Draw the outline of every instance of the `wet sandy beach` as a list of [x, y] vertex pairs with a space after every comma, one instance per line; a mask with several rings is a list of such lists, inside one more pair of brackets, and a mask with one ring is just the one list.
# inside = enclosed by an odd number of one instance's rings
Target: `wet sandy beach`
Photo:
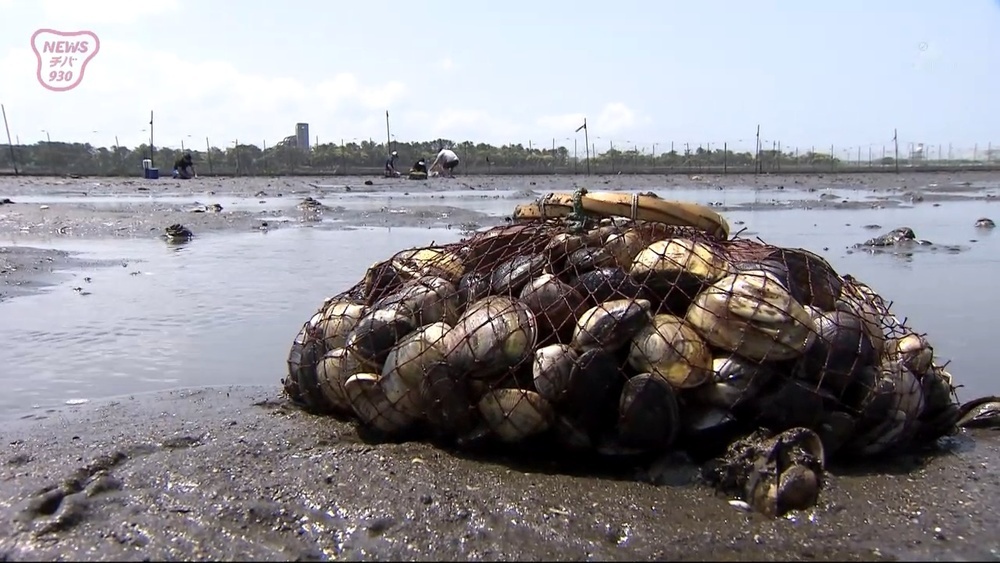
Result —
[[415, 560], [788, 560], [975, 560], [998, 559], [998, 443], [996, 435], [963, 433], [936, 455], [859, 468], [832, 468], [819, 507], [776, 520], [739, 510], [694, 481], [696, 468], [676, 461], [630, 471], [597, 470], [548, 462], [529, 464], [500, 456], [474, 460], [420, 443], [369, 445], [359, 441], [351, 426], [289, 408], [272, 388], [241, 387], [186, 390], [57, 409], [3, 422], [4, 459], [0, 475], [0, 555], [9, 560], [236, 559], [267, 560], [376, 559]]
[[[724, 560], [833, 559], [999, 560], [1000, 433], [963, 431], [932, 453], [858, 467], [833, 467], [817, 508], [774, 521], [738, 510], [696, 481], [697, 468], [677, 460], [628, 471], [546, 461], [530, 463], [499, 454], [480, 460], [420, 443], [363, 444], [351, 425], [309, 415], [287, 405], [280, 395], [280, 373], [273, 373], [274, 385], [202, 388], [97, 398], [83, 404], [0, 411], [0, 560], [249, 559], [259, 560], [388, 559]], [[96, 272], [119, 265], [120, 260], [98, 260], [51, 248], [59, 241], [153, 240], [171, 223], [182, 223], [197, 233], [249, 233], [305, 227], [327, 231], [382, 226], [462, 231], [501, 223], [514, 205], [550, 191], [569, 191], [579, 184], [593, 190], [653, 190], [663, 198], [698, 199], [725, 212], [797, 209], [826, 216], [861, 209], [995, 199], [1000, 174], [954, 174], [703, 177], [469, 177], [423, 183], [375, 178], [299, 179], [206, 179], [191, 182], [93, 179], [0, 179], [0, 215], [0, 301], [31, 297], [74, 272]], [[736, 189], [755, 190], [752, 200], [738, 202], [726, 194]], [[850, 236], [860, 240], [879, 234], [853, 224]], [[297, 207], [308, 196], [324, 204], [319, 211]], [[222, 204], [222, 212], [196, 212], [196, 205]], [[970, 235], [959, 233], [954, 240], [968, 244]], [[304, 322], [312, 310], [298, 311]]]

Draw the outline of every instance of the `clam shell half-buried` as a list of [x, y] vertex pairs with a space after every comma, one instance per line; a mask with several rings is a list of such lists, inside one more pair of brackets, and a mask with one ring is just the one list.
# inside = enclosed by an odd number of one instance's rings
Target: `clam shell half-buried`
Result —
[[493, 390], [482, 397], [478, 404], [479, 411], [489, 427], [504, 442], [516, 442], [548, 429], [553, 421], [555, 413], [548, 402], [535, 392], [521, 389], [502, 388]]
[[809, 314], [802, 305], [795, 301], [773, 274], [763, 271], [744, 271], [722, 278], [699, 293], [688, 310], [686, 320], [712, 345], [756, 361], [779, 361], [800, 357], [816, 338], [816, 326]]
[[361, 373], [351, 376], [345, 383], [344, 388], [352, 408], [362, 423], [386, 433], [391, 434], [404, 430], [414, 422], [413, 418], [401, 412], [387, 400], [384, 393], [379, 384], [380, 376], [372, 373]]
[[710, 381], [712, 373], [712, 357], [710, 349], [697, 332], [681, 318], [667, 314], [654, 315], [652, 321], [643, 328], [639, 332], [632, 340], [628, 356], [628, 363], [639, 372], [649, 372], [664, 378], [672, 386], [677, 389], [696, 387]]

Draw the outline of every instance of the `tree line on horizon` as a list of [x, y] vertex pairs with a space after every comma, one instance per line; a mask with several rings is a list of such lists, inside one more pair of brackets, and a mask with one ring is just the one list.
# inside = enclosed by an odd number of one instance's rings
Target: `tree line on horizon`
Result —
[[[175, 161], [185, 152], [191, 152], [198, 173], [203, 175], [380, 174], [389, 153], [385, 144], [366, 141], [341, 144], [326, 143], [313, 146], [306, 150], [284, 142], [264, 148], [251, 144], [240, 144], [225, 148], [213, 147], [202, 150], [190, 148], [185, 151], [174, 147], [154, 147], [152, 154], [147, 143], [136, 147], [96, 147], [86, 143], [44, 141], [30, 145], [16, 145], [0, 150], [0, 169], [27, 174], [118, 176], [142, 175], [142, 160], [151, 159], [162, 175], [169, 175]], [[654, 155], [640, 150], [612, 148], [587, 157], [563, 146], [549, 147], [526, 147], [520, 144], [495, 145], [438, 139], [424, 142], [393, 142], [391, 148], [399, 154], [395, 169], [405, 172], [419, 158], [432, 159], [442, 147], [452, 148], [461, 158], [460, 171], [475, 173], [587, 173], [602, 173], [712, 169], [728, 169], [734, 172], [756, 171], [779, 171], [783, 168], [828, 170], [843, 164], [853, 165], [828, 154], [810, 151], [803, 153], [763, 149], [758, 153], [698, 147], [688, 151], [671, 150]], [[892, 166], [896, 162], [891, 158], [879, 158], [872, 162], [863, 162], [874, 166]]]

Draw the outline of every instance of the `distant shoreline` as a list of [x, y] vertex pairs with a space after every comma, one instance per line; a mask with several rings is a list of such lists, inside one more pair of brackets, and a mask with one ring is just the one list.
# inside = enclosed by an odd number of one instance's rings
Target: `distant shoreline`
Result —
[[[677, 175], [746, 176], [840, 175], [863, 174], [893, 174], [897, 172], [894, 166], [851, 166], [840, 164], [836, 165], [783, 166], [779, 169], [771, 169], [755, 174], [752, 167], [695, 166], [681, 167], [641, 167], [624, 166], [617, 170], [608, 170], [606, 166], [595, 167], [589, 176], [634, 175], [641, 176], [656, 175], [673, 176]], [[255, 178], [274, 177], [372, 177], [383, 178], [382, 169], [371, 167], [353, 167], [344, 171], [336, 170], [303, 169], [270, 174], [238, 174], [234, 172], [204, 172], [198, 169], [199, 177], [212, 178], [242, 177]], [[585, 167], [534, 168], [530, 167], [509, 167], [501, 168], [471, 167], [464, 170], [460, 166], [455, 177], [512, 176], [587, 176]], [[936, 173], [1000, 172], [1000, 163], [977, 164], [943, 165], [928, 164], [920, 165], [900, 165], [898, 174]], [[0, 170], [0, 176], [7, 177], [141, 178], [141, 174], [81, 174], [42, 170], [15, 173], [10, 169]], [[171, 179], [170, 172], [161, 170], [161, 179]], [[405, 175], [399, 179], [406, 180]]]

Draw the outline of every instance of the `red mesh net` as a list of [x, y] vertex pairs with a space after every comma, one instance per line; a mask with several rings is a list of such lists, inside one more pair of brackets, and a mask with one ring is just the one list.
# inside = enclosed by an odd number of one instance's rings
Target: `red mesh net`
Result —
[[721, 237], [703, 230], [638, 219], [535, 218], [479, 232], [458, 243], [403, 251], [372, 266], [357, 285], [327, 300], [295, 338], [283, 387], [291, 398], [312, 411], [347, 418], [387, 436], [429, 435], [461, 444], [494, 440], [506, 443], [540, 442], [555, 447], [617, 455], [683, 450], [707, 460], [763, 428], [771, 435], [788, 431], [813, 433], [821, 443], [822, 457], [885, 454], [932, 441], [954, 430], [959, 410], [951, 380], [926, 339], [890, 313], [890, 304], [853, 276], [839, 275], [824, 258], [805, 250], [771, 246], [759, 240]]

